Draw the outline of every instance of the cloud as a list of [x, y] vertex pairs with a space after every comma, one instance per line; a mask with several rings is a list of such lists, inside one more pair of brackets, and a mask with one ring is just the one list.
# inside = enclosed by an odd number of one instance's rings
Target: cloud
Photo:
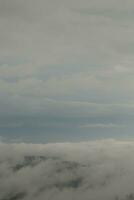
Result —
[[6, 128], [4, 127], [8, 128], [12, 128], [19, 127], [23, 126], [23, 123], [20, 121], [17, 122], [15, 123], [16, 122], [8, 123], [3, 124], [5, 123], [0, 123], [0, 128]]
[[87, 124], [79, 126], [82, 128], [123, 128], [126, 126], [122, 125], [115, 124], [109, 123], [111, 124]]
[[[1, 32], [0, 37], [0, 97], [0, 128], [1, 134], [7, 134], [12, 137], [9, 129], [21, 128], [16, 133], [21, 132], [23, 128], [32, 135], [34, 126], [40, 127], [49, 127], [59, 134], [59, 132], [56, 127], [64, 127], [66, 131], [68, 127], [74, 127], [78, 130], [67, 130], [71, 133], [77, 133], [82, 130], [77, 128], [83, 124], [94, 123], [102, 127], [106, 124], [125, 124], [133, 126], [134, 78], [133, 64], [134, 42], [133, 11], [134, 3], [130, 0], [126, 2], [121, 0], [114, 1], [108, 0], [49, 0], [26, 0], [0, 0], [0, 28]], [[17, 120], [20, 116], [21, 122], [19, 125]], [[127, 133], [134, 131], [128, 128]], [[49, 131], [44, 128], [43, 133]]]
[[71, 198], [80, 200], [82, 199], [86, 200], [90, 198], [95, 200], [102, 199], [106, 200], [109, 199], [113, 200], [117, 199], [122, 200], [127, 200], [134, 195], [133, 193], [134, 175], [133, 177], [134, 171], [133, 167], [134, 163], [133, 153], [134, 153], [134, 141], [122, 141], [110, 139], [108, 140], [102, 140], [85, 142], [75, 143], [64, 143], [42, 144], [27, 144], [23, 143], [17, 144], [12, 144], [0, 143], [0, 199], [16, 199], [31, 200], [37, 199], [42, 200], [45, 198], [46, 200], [51, 198], [55, 200], [65, 199], [69, 199]]
[[[133, 52], [133, 21], [129, 18], [133, 19], [133, 6], [134, 4], [131, 0], [127, 1], [127, 5], [120, 0], [112, 2], [104, 0], [86, 1], [88, 0], [81, 1], [72, 0], [74, 1], [63, 1], [59, 0], [45, 1], [39, 0], [38, 3], [34, 0], [20, 1], [12, 0], [12, 4], [9, 0], [1, 0], [0, 4], [1, 26], [1, 35], [0, 39], [1, 43], [0, 51], [1, 55], [5, 57], [11, 56], [16, 57], [27, 57], [39, 63], [48, 64], [57, 64], [65, 62], [79, 63], [91, 62], [106, 63], [114, 63], [122, 60], [123, 57], [132, 56]], [[83, 15], [82, 12], [89, 13], [88, 15]]]
[[3, 136], [0, 136], [0, 143], [2, 143], [5, 139]]
[[[1, 29], [2, 31], [0, 38], [1, 43], [0, 50], [1, 55], [0, 60], [5, 60], [5, 63], [0, 68], [0, 79], [10, 81], [9, 83], [2, 81], [0, 83], [9, 93], [22, 95], [47, 96], [76, 96], [80, 93], [84, 92], [89, 96], [96, 96], [99, 92], [104, 95], [108, 94], [115, 97], [118, 93], [126, 95], [127, 92], [133, 95], [133, 77], [128, 76], [128, 70], [132, 75], [133, 72], [128, 65], [122, 65], [123, 61], [132, 60], [133, 56], [133, 22], [126, 22], [127, 27], [122, 25], [122, 20], [117, 25], [117, 20], [113, 20], [109, 19], [109, 14], [114, 15], [118, 18], [125, 13], [133, 12], [133, 2], [129, 0], [127, 5], [120, 0], [114, 2], [103, 0], [88, 1], [84, 0], [83, 2], [74, 0], [70, 1], [52, 0], [51, 2], [39, 0], [38, 3], [34, 0], [20, 1], [12, 0], [12, 3], [7, 0], [0, 0]], [[20, 64], [13, 66], [10, 65], [12, 59], [23, 60], [29, 59], [29, 63], [24, 64]], [[89, 15], [82, 15], [81, 12], [75, 12], [80, 10], [88, 11]], [[125, 14], [123, 19], [128, 17]], [[11, 80], [14, 81], [11, 85]], [[132, 67], [133, 69], [133, 60]]]

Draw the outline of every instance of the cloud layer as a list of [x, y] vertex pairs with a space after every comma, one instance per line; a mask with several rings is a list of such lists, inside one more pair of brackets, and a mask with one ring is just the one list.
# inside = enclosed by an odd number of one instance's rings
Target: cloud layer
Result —
[[[130, 133], [129, 137], [133, 136], [134, 106], [134, 61], [133, 57], [134, 51], [134, 28], [133, 24], [134, 12], [134, 2], [131, 0], [115, 0], [44, 0], [0, 0], [0, 94], [0, 132], [4, 137], [16, 139], [22, 137], [25, 141], [29, 140], [33, 143], [33, 137], [36, 142], [44, 141], [69, 141], [73, 138], [83, 139], [101, 136], [105, 138], [107, 134], [104, 129], [109, 129], [110, 137], [122, 136]], [[103, 125], [103, 133], [98, 130]], [[122, 130], [121, 126], [125, 126], [124, 130]], [[73, 135], [71, 139], [69, 133]], [[66, 133], [68, 129], [68, 136]]]
[[41, 200], [46, 199], [63, 200], [61, 199], [93, 200], [97, 200], [101, 199], [106, 200], [108, 199], [113, 200], [126, 200], [133, 199], [134, 183], [134, 167], [133, 169], [134, 161], [134, 141], [103, 140], [97, 141], [75, 143], [70, 143], [36, 144], [27, 144], [23, 143], [17, 144], [10, 144], [0, 143], [0, 199], [5, 200], [12, 200], [16, 199], [31, 200], [37, 199]]

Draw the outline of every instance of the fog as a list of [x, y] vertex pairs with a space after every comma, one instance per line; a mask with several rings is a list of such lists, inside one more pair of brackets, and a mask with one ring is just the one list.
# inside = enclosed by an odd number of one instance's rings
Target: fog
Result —
[[75, 143], [64, 143], [42, 144], [24, 144], [26, 143], [10, 144], [0, 143], [0, 200], [17, 200], [21, 199], [26, 200], [47, 200], [51, 199], [56, 200], [70, 199], [85, 200], [121, 200], [134, 199], [134, 141], [120, 141], [111, 139], [109, 140], [102, 140], [85, 142]]

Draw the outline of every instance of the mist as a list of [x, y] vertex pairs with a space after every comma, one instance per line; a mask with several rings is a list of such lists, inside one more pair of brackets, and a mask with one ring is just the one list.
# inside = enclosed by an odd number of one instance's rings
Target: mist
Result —
[[21, 199], [26, 200], [47, 200], [51, 199], [56, 200], [70, 199], [85, 200], [121, 200], [134, 199], [134, 155], [134, 141], [122, 141], [110, 139], [106, 140], [102, 140], [85, 142], [75, 143], [62, 143], [40, 144], [28, 144], [24, 143], [12, 144], [0, 143], [0, 200], [17, 200]]

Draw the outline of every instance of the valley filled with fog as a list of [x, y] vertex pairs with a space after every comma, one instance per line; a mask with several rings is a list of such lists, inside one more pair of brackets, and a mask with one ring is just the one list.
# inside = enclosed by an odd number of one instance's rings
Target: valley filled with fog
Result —
[[65, 199], [82, 200], [130, 200], [134, 199], [134, 141], [119, 141], [110, 139], [112, 140], [102, 140], [85, 142], [75, 143], [63, 143], [41, 144], [24, 144], [26, 143], [10, 144], [0, 143], [0, 200], [45, 200], [61, 200]]

